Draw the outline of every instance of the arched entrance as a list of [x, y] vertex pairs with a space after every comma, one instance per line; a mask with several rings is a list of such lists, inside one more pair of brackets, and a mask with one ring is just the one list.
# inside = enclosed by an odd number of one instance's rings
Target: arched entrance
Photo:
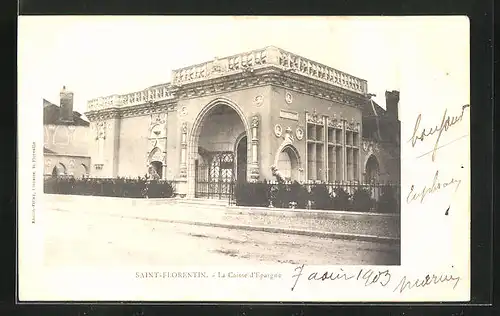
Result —
[[299, 174], [300, 161], [298, 153], [296, 149], [291, 145], [286, 145], [279, 153], [277, 160], [276, 166], [278, 170], [286, 181], [299, 181], [299, 177], [298, 172]]
[[158, 161], [152, 161], [150, 164], [149, 173], [152, 178], [156, 180], [161, 179], [162, 179], [162, 172], [163, 166], [162, 162]]
[[189, 148], [187, 172], [188, 176], [188, 196], [193, 196], [198, 198], [227, 199], [231, 197], [236, 179], [246, 179], [248, 160], [248, 143], [249, 125], [243, 113], [235, 103], [225, 99], [216, 99], [207, 105], [200, 113], [194, 123], [188, 144]]
[[379, 179], [379, 174], [380, 172], [379, 167], [379, 163], [376, 157], [372, 154], [368, 159], [366, 163], [365, 172], [365, 181], [366, 183], [370, 183], [374, 182], [377, 183]]
[[88, 167], [84, 164], [82, 163], [80, 166], [79, 170], [80, 176], [80, 177], [84, 177], [88, 175]]
[[236, 156], [236, 181], [240, 183], [247, 182], [247, 172], [248, 148], [247, 141], [248, 143], [247, 137], [244, 132], [239, 138], [236, 143], [236, 150], [235, 148]]
[[64, 164], [60, 163], [59, 163], [53, 168], [52, 172], [52, 176], [54, 176], [54, 177], [66, 175], [66, 168]]

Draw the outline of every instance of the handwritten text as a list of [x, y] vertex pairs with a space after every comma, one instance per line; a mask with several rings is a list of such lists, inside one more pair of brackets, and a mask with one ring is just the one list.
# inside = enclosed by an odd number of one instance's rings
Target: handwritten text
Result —
[[452, 178], [446, 182], [441, 183], [438, 178], [439, 172], [437, 170], [434, 176], [433, 181], [431, 186], [425, 186], [421, 189], [416, 189], [414, 185], [410, 186], [410, 191], [408, 195], [406, 200], [408, 204], [418, 200], [421, 204], [427, 196], [443, 189], [455, 183], [455, 192], [457, 191], [461, 183], [461, 180]]
[[424, 142], [425, 138], [437, 133], [437, 137], [432, 151], [432, 161], [435, 161], [436, 153], [439, 147], [439, 143], [441, 136], [444, 131], [448, 131], [449, 128], [454, 125], [461, 121], [462, 121], [465, 109], [469, 108], [469, 105], [463, 105], [462, 108], [461, 114], [457, 116], [447, 116], [447, 109], [445, 110], [440, 124], [430, 128], [420, 130], [420, 123], [422, 119], [422, 114], [419, 114], [416, 120], [412, 136], [410, 140], [409, 140], [414, 148], [418, 141]]

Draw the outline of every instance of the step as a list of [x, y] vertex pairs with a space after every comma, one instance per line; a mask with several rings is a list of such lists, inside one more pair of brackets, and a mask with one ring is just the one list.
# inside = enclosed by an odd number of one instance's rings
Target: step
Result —
[[229, 200], [225, 199], [215, 199], [195, 198], [183, 198], [175, 200], [177, 203], [184, 204], [196, 205], [205, 206], [224, 206], [224, 207], [229, 205]]

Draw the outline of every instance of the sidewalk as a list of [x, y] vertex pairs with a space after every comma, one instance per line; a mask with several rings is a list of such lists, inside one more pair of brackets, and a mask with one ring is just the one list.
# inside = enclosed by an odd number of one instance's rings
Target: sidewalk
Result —
[[164, 222], [237, 229], [292, 234], [330, 238], [355, 240], [394, 244], [400, 242], [399, 216], [389, 215], [325, 211], [281, 210], [265, 208], [230, 207], [196, 204], [181, 203], [173, 199], [164, 200], [142, 199], [127, 199], [100, 197], [77, 196], [45, 195], [45, 202], [48, 207], [65, 211], [86, 212], [112, 216]]

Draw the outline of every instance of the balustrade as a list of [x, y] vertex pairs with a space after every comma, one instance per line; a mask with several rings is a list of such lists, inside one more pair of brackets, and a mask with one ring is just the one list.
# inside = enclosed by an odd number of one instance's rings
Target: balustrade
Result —
[[134, 92], [123, 95], [112, 95], [112, 96], [96, 98], [88, 101], [87, 106], [89, 111], [94, 111], [103, 109], [116, 107], [123, 106], [130, 106], [143, 104], [149, 102], [154, 102], [173, 98], [174, 96], [170, 84], [165, 84], [163, 85], [155, 86], [142, 91]]
[[[266, 48], [222, 58], [217, 58], [208, 62], [175, 70], [172, 72], [172, 85], [176, 86], [187, 83], [195, 82], [208, 79], [213, 77], [235, 73], [263, 66], [270, 65], [286, 70], [290, 70], [296, 73], [336, 86], [358, 93], [363, 94], [367, 94], [367, 84], [366, 80], [361, 79], [327, 66], [275, 47], [266, 47]], [[142, 91], [134, 92], [123, 95], [115, 95], [93, 99], [88, 102], [88, 110], [90, 111], [119, 106], [129, 106], [143, 104], [148, 102], [168, 99], [174, 97], [171, 84], [162, 84], [164, 85], [155, 86]]]

